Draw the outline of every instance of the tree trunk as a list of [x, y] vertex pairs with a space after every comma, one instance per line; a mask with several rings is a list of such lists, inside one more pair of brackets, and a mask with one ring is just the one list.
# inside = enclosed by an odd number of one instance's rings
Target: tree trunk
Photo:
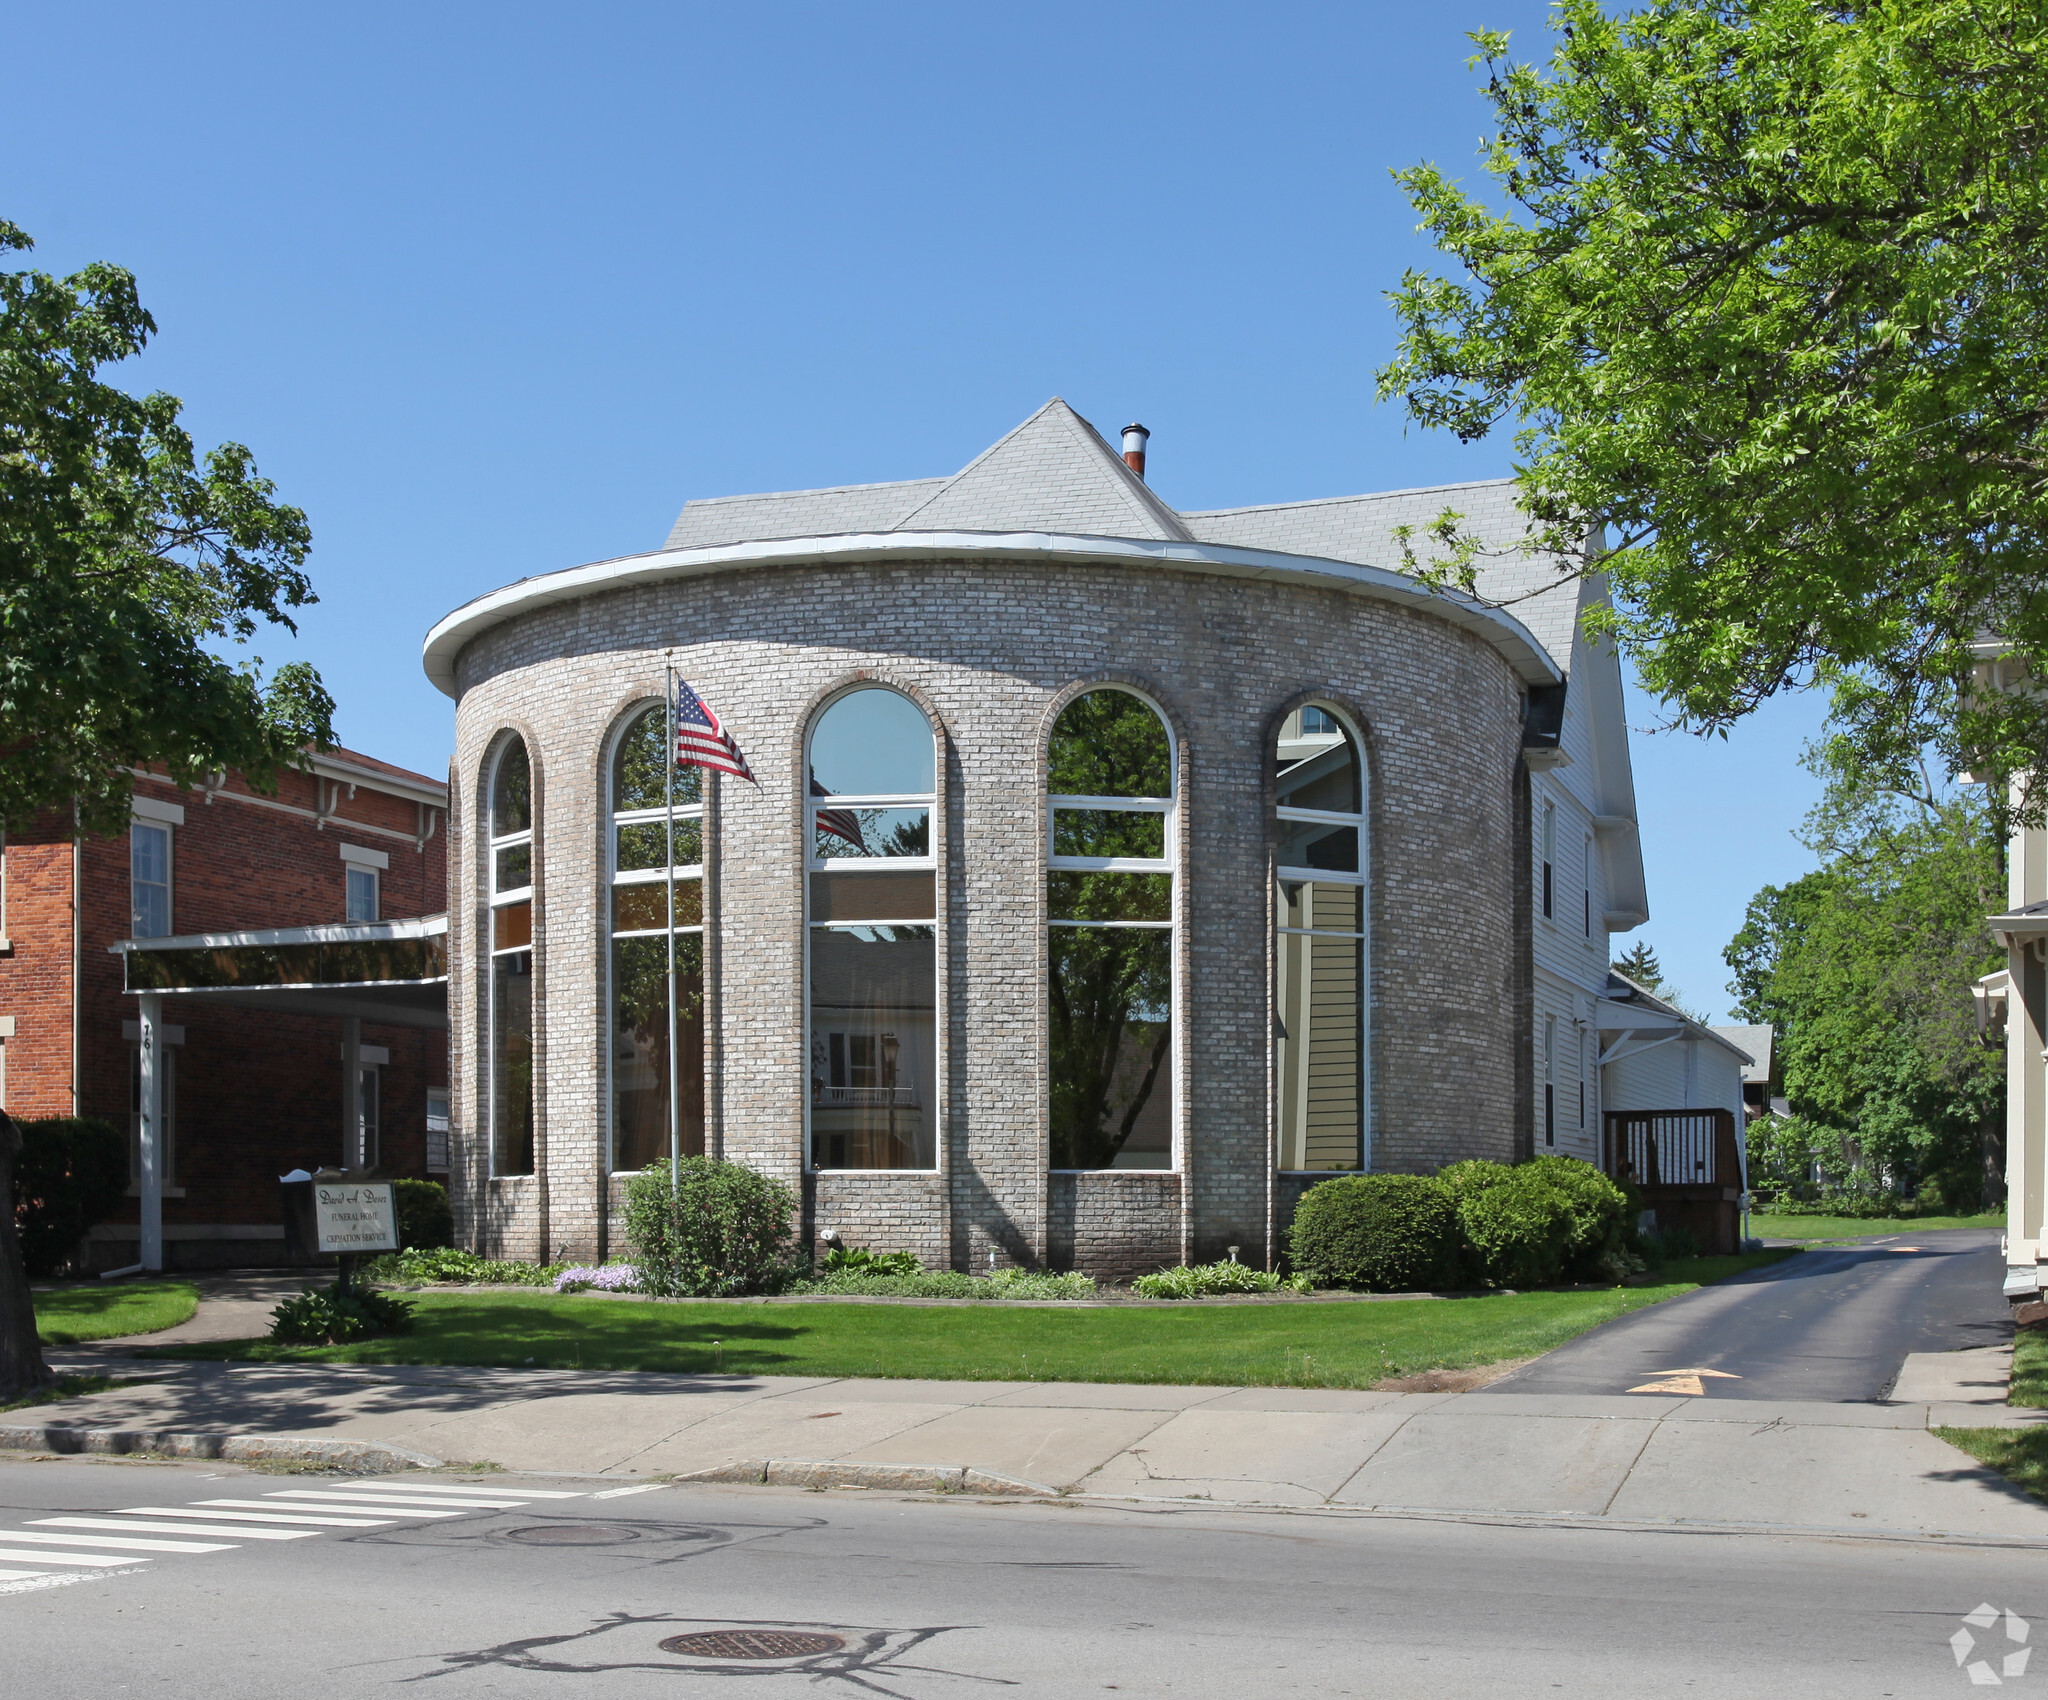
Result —
[[0, 1108], [0, 1404], [54, 1384], [54, 1379], [42, 1358], [26, 1269], [15, 1227], [13, 1209], [13, 1177], [15, 1161], [22, 1142], [20, 1132], [5, 1110]]

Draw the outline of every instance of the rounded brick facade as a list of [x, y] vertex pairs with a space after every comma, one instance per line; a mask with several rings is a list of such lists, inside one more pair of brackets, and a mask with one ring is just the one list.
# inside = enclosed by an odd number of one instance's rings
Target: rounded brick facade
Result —
[[[912, 1251], [934, 1267], [1070, 1266], [1110, 1277], [1226, 1253], [1266, 1264], [1302, 1182], [1275, 1172], [1271, 748], [1283, 716], [1309, 699], [1337, 706], [1364, 734], [1370, 828], [1370, 1145], [1375, 1170], [1428, 1171], [1460, 1157], [1516, 1155], [1526, 914], [1519, 879], [1523, 677], [1486, 631], [1423, 606], [1328, 585], [1012, 550], [728, 565], [681, 578], [533, 597], [468, 637], [453, 657], [458, 714], [451, 908], [451, 1067], [458, 1217], [472, 1243], [506, 1255], [622, 1256], [619, 1181], [608, 1175], [606, 754], [624, 715], [661, 697], [666, 659], [717, 709], [760, 781], [716, 780], [705, 793], [707, 1147], [802, 1187], [807, 1235], [824, 1222], [853, 1244]], [[938, 1172], [805, 1172], [803, 739], [816, 706], [855, 680], [895, 686], [926, 708], [938, 735]], [[1162, 708], [1175, 734], [1179, 789], [1173, 1170], [1048, 1173], [1045, 1041], [1045, 762], [1052, 719], [1081, 689], [1104, 683], [1133, 685]], [[509, 730], [528, 741], [535, 792], [535, 1174], [492, 1180], [481, 1122], [486, 918], [483, 787], [491, 748]]]

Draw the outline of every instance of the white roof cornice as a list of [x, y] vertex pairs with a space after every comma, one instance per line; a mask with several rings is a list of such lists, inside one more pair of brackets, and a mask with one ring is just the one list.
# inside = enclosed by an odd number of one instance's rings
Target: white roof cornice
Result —
[[525, 613], [598, 594], [747, 568], [826, 562], [981, 557], [1154, 567], [1333, 589], [1413, 608], [1474, 632], [1501, 652], [1525, 684], [1555, 684], [1561, 677], [1529, 630], [1510, 614], [1457, 596], [1433, 593], [1399, 572], [1334, 560], [1211, 543], [1030, 533], [933, 531], [853, 534], [686, 548], [622, 557], [522, 580], [469, 602], [438, 621], [425, 640], [422, 663], [429, 679], [447, 695], [457, 697], [457, 664], [463, 649], [491, 628]]

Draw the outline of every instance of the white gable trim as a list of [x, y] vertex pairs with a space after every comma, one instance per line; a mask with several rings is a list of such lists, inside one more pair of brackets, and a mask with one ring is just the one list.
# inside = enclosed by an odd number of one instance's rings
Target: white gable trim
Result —
[[431, 629], [423, 647], [423, 667], [430, 681], [447, 696], [458, 697], [456, 670], [462, 650], [491, 628], [523, 614], [602, 593], [771, 565], [972, 557], [1153, 567], [1334, 589], [1416, 609], [1473, 632], [1501, 652], [1525, 684], [1556, 684], [1561, 676], [1533, 635], [1515, 617], [1467, 598], [1430, 592], [1403, 574], [1375, 567], [1265, 550], [1183, 541], [1067, 536], [1043, 533], [891, 532], [665, 550], [623, 557], [531, 578], [485, 595], [448, 614]]

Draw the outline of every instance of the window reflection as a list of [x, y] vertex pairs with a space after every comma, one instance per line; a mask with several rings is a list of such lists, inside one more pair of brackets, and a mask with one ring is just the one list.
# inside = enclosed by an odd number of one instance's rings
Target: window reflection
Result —
[[936, 885], [931, 869], [936, 740], [924, 713], [904, 695], [873, 686], [849, 693], [829, 705], [812, 730], [809, 751], [809, 1131], [811, 1164], [828, 1169], [932, 1169], [937, 1163]]
[[1275, 744], [1277, 912], [1275, 1013], [1278, 1074], [1279, 1167], [1288, 1171], [1352, 1172], [1368, 1166], [1366, 865], [1363, 806], [1363, 767], [1356, 738], [1336, 712], [1312, 704], [1286, 717]]
[[931, 793], [935, 786], [935, 756], [932, 729], [921, 708], [900, 693], [881, 686], [857, 689], [834, 701], [819, 719], [811, 734], [810, 777], [813, 795], [879, 797], [911, 796]]
[[1169, 1169], [1173, 1166], [1172, 875], [1171, 851], [1172, 751], [1167, 729], [1154, 708], [1129, 692], [1106, 688], [1077, 697], [1056, 721], [1049, 746], [1048, 993], [1050, 1166], [1067, 1170]]
[[487, 1106], [492, 1175], [506, 1176], [532, 1174], [534, 1163], [534, 1017], [532, 785], [529, 753], [523, 741], [514, 735], [497, 753], [490, 779], [490, 966]]
[[[616, 1171], [636, 1171], [670, 1156], [672, 1139], [682, 1156], [705, 1151], [704, 1014], [702, 866], [705, 860], [702, 769], [668, 767], [667, 710], [658, 704], [639, 713], [621, 735], [613, 758], [611, 780], [613, 863], [611, 899], [611, 1167]], [[673, 924], [674, 998], [670, 997], [670, 928]]]

